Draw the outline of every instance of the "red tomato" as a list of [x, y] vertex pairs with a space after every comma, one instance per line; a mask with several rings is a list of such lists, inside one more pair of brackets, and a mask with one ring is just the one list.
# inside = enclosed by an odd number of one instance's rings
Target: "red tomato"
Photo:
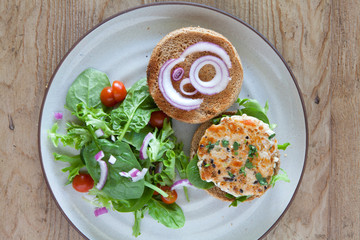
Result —
[[112, 88], [110, 87], [105, 87], [101, 92], [100, 97], [101, 101], [105, 106], [109, 107], [113, 107], [116, 103], [116, 101], [114, 97]]
[[162, 201], [167, 204], [171, 204], [175, 202], [177, 199], [177, 192], [174, 190], [170, 190], [172, 189], [168, 186], [162, 186], [161, 189], [168, 194], [168, 197], [165, 197], [161, 196]]
[[94, 181], [91, 176], [87, 173], [80, 173], [80, 174], [75, 176], [73, 179], [72, 185], [75, 190], [79, 192], [87, 192], [91, 189], [92, 189], [94, 185]]
[[127, 91], [124, 85], [121, 81], [114, 81], [112, 85], [113, 95], [114, 97], [116, 102], [122, 102], [125, 98], [127, 94]]
[[160, 111], [155, 111], [151, 113], [150, 124], [153, 128], [154, 127], [161, 129], [163, 126], [163, 125], [165, 118], [167, 118], [169, 122], [170, 119], [169, 116], [167, 116], [164, 112]]

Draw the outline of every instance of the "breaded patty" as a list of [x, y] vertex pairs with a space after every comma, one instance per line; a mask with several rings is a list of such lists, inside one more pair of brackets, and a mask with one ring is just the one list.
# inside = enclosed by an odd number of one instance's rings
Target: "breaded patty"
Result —
[[198, 164], [201, 178], [205, 181], [212, 182], [223, 191], [236, 197], [243, 196], [247, 196], [260, 197], [270, 186], [268, 184], [275, 172], [275, 168], [279, 163], [279, 152], [277, 146], [277, 141], [275, 137], [275, 133], [269, 128], [269, 125], [253, 117], [245, 115], [239, 116], [235, 115], [230, 117], [224, 117], [218, 125], [212, 125], [206, 130], [199, 143], [197, 154], [199, 159]]

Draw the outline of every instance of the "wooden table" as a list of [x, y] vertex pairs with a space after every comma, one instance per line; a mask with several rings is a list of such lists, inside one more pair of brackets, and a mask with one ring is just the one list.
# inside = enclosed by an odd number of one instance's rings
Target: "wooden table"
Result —
[[[226, 11], [244, 20], [268, 38], [284, 57], [297, 79], [304, 98], [308, 117], [310, 138], [308, 156], [304, 177], [296, 197], [289, 209], [274, 229], [267, 235], [266, 239], [360, 239], [360, 126], [360, 93], [360, 1], [313, 0], [309, 1], [283, 0], [233, 0], [229, 1], [199, 0], [194, 2], [206, 4]], [[56, 205], [47, 186], [42, 172], [38, 147], [37, 124], [44, 92], [51, 76], [61, 59], [75, 42], [92, 27], [112, 15], [129, 8], [144, 4], [159, 1], [127, 1], [89, 0], [67, 1], [55, 0], [41, 1], [31, 0], [19, 1], [1, 0], [0, 5], [0, 98], [2, 103], [0, 109], [0, 124], [2, 136], [0, 140], [0, 210], [0, 239], [82, 239], [81, 235], [69, 224]]]

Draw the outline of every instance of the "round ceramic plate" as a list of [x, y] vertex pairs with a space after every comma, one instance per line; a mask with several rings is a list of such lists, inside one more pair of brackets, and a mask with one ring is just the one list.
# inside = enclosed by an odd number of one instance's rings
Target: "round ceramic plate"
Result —
[[[106, 73], [111, 80], [122, 80], [128, 88], [136, 81], [146, 76], [146, 67], [153, 48], [163, 36], [176, 29], [189, 26], [199, 26], [217, 31], [225, 36], [233, 43], [241, 58], [244, 68], [244, 80], [240, 97], [256, 98], [263, 106], [268, 99], [270, 105], [269, 116], [270, 122], [279, 124], [276, 130], [279, 143], [290, 142], [291, 146], [286, 151], [286, 155], [282, 154], [281, 166], [289, 175], [290, 183], [281, 182], [259, 199], [241, 204], [236, 208], [228, 207], [229, 203], [212, 198], [203, 190], [189, 189], [190, 203], [185, 200], [181, 191], [177, 192], [180, 196], [177, 202], [183, 209], [186, 219], [185, 227], [176, 230], [166, 228], [146, 214], [141, 223], [141, 234], [137, 239], [258, 239], [271, 229], [286, 210], [292, 200], [301, 179], [307, 153], [307, 129], [306, 116], [301, 96], [295, 79], [285, 62], [280, 55], [264, 37], [242, 21], [220, 10], [205, 6], [186, 3], [164, 3], [143, 6], [120, 13], [97, 26], [86, 35], [72, 48], [59, 65], [52, 78], [43, 103], [39, 127], [39, 146], [44, 174], [55, 199], [63, 213], [81, 234], [90, 239], [135, 239], [132, 235], [133, 214], [113, 212], [97, 217], [93, 214], [94, 207], [85, 201], [80, 193], [74, 191], [70, 185], [66, 185], [67, 175], [60, 171], [67, 164], [54, 161], [53, 152], [58, 150], [54, 148], [47, 137], [47, 132], [55, 121], [53, 115], [55, 111], [65, 111], [65, 118], [59, 123], [63, 126], [72, 116], [64, 107], [66, 93], [73, 80], [86, 68], [93, 67]], [[174, 121], [175, 134], [185, 143], [185, 153], [189, 152], [190, 141], [197, 126]]]

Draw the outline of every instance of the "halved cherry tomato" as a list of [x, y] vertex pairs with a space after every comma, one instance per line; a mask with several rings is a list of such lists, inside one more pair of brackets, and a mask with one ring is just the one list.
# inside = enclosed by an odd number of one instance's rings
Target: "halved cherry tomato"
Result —
[[154, 127], [161, 129], [163, 126], [163, 124], [166, 117], [169, 121], [170, 120], [169, 116], [167, 116], [164, 112], [160, 111], [155, 111], [151, 113], [150, 124], [153, 128]]
[[174, 190], [170, 190], [172, 189], [168, 186], [162, 186], [161, 189], [168, 194], [168, 197], [165, 197], [161, 196], [162, 201], [167, 204], [171, 204], [175, 202], [177, 199], [177, 192]]
[[101, 92], [100, 97], [101, 101], [105, 106], [109, 107], [113, 107], [116, 103], [116, 101], [114, 97], [112, 88], [110, 87], [105, 87]]
[[127, 94], [127, 91], [124, 85], [121, 81], [114, 81], [112, 85], [113, 95], [114, 97], [116, 102], [122, 102], [125, 98]]
[[92, 189], [94, 185], [94, 181], [91, 176], [87, 173], [79, 173], [81, 174], [77, 175], [73, 178], [72, 185], [75, 190], [79, 192], [87, 192], [91, 189]]

